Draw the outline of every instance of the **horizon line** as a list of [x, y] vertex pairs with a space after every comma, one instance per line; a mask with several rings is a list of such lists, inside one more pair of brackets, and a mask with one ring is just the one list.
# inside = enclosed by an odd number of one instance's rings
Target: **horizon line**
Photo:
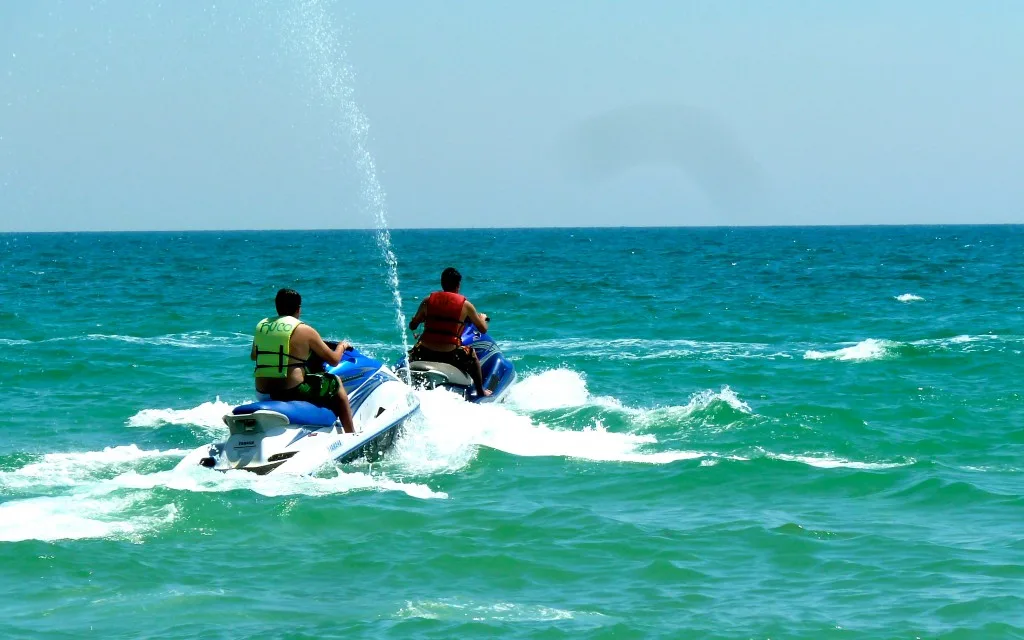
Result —
[[[440, 227], [387, 227], [388, 232], [401, 231], [515, 231], [538, 230], [654, 230], [677, 229], [787, 229], [846, 228], [950, 227], [995, 227], [1024, 226], [1024, 222], [959, 223], [851, 223], [829, 224], [748, 224], [726, 225], [614, 225], [580, 226]], [[0, 231], [0, 235], [31, 234], [108, 234], [133, 233], [138, 234], [155, 233], [252, 233], [275, 232], [305, 233], [312, 232], [375, 232], [382, 229], [377, 227], [351, 227], [347, 228], [225, 228], [193, 229], [89, 229], [67, 230], [18, 230]]]

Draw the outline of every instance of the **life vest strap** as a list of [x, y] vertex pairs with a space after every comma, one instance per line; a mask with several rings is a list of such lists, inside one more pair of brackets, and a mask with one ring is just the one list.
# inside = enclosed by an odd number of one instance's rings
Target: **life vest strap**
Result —
[[266, 318], [257, 325], [253, 342], [256, 353], [254, 375], [258, 378], [286, 378], [293, 368], [306, 366], [307, 360], [298, 358], [289, 353], [291, 337], [298, 326], [302, 324], [298, 319], [290, 316], [280, 316], [276, 318]]
[[428, 327], [424, 327], [423, 333], [425, 333], [446, 336], [450, 336], [453, 334], [449, 331], [438, 329], [432, 329]]
[[[255, 367], [256, 370], [263, 369], [275, 369], [280, 372], [285, 369], [289, 369], [303, 367], [308, 364], [308, 359], [302, 359], [285, 352], [281, 346], [278, 351], [264, 351], [257, 349], [256, 353], [257, 357], [261, 355], [274, 355], [278, 356], [278, 365], [256, 364]], [[297, 361], [287, 363], [283, 362], [286, 358]]]

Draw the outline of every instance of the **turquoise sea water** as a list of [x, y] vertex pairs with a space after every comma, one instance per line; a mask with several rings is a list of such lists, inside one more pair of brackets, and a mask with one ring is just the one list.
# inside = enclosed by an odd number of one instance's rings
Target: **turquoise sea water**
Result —
[[398, 638], [1024, 638], [1024, 400], [1022, 394], [1024, 227], [917, 227], [907, 228], [673, 229], [397, 231], [393, 237], [407, 313], [433, 288], [442, 267], [455, 264], [465, 275], [463, 292], [492, 318], [492, 331], [522, 375], [506, 406], [471, 406], [438, 392], [421, 393], [424, 413], [382, 462], [325, 469], [317, 478], [259, 477], [174, 468], [186, 451], [222, 436], [221, 414], [251, 397], [250, 331], [271, 309], [275, 289], [292, 285], [304, 295], [304, 320], [389, 362], [401, 355], [392, 297], [370, 232], [311, 232], [0, 235], [0, 637], [73, 638], [393, 637]]

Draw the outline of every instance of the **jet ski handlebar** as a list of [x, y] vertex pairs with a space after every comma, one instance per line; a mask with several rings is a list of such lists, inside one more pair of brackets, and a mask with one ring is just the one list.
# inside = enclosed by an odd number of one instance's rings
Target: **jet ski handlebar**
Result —
[[[340, 343], [340, 341], [335, 341], [325, 340], [324, 342], [330, 350], [335, 350]], [[348, 352], [354, 351], [354, 346], [350, 344], [346, 347], [345, 351]]]

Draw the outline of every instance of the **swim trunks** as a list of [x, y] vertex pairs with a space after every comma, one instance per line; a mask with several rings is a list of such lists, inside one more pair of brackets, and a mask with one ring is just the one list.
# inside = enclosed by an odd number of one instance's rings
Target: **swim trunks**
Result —
[[302, 383], [292, 388], [280, 391], [272, 392], [268, 395], [274, 400], [285, 401], [304, 401], [309, 402], [317, 406], [330, 408], [333, 400], [338, 393], [340, 386], [340, 382], [337, 376], [327, 373], [321, 373], [313, 374], [307, 373]]

